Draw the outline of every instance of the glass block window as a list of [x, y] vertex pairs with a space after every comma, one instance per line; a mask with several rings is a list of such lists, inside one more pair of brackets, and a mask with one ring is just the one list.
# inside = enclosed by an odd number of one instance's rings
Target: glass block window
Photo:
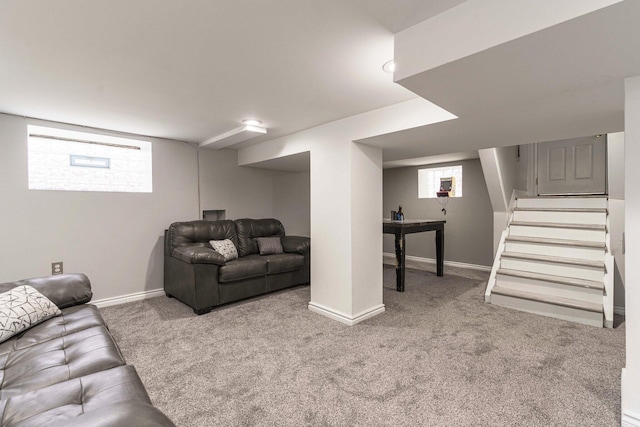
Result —
[[455, 186], [453, 191], [451, 193], [451, 197], [462, 197], [462, 165], [453, 166], [423, 169], [418, 169], [418, 198], [437, 198], [437, 193], [440, 189], [440, 178], [446, 178], [453, 177]]
[[92, 191], [103, 192], [139, 192], [148, 193], [152, 192], [152, 147], [151, 142], [111, 136], [29, 125], [28, 129], [28, 188], [34, 190]]

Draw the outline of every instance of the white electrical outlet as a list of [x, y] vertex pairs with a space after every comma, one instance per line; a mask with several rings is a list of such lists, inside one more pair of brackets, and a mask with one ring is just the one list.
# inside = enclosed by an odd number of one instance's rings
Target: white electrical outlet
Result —
[[51, 266], [52, 266], [52, 275], [63, 274], [63, 262], [53, 262]]

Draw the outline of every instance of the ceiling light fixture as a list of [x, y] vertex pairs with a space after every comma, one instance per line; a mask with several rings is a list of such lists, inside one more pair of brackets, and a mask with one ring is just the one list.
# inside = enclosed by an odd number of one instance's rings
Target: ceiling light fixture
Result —
[[254, 119], [244, 119], [246, 120], [242, 120], [242, 123], [246, 125], [257, 126], [258, 126], [262, 125], [262, 121]]
[[396, 68], [396, 64], [395, 64], [394, 60], [389, 60], [391, 61], [387, 61], [382, 67], [383, 71], [384, 71], [388, 73], [394, 73], [394, 72]]
[[[209, 139], [200, 143], [199, 146], [215, 149], [219, 149], [226, 148], [267, 133], [267, 129], [263, 127], [254, 125], [245, 124], [245, 125]], [[263, 122], [256, 121], [261, 124]]]

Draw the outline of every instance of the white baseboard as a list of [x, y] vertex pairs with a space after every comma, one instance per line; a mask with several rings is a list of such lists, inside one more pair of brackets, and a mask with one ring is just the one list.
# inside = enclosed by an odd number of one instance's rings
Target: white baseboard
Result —
[[640, 414], [637, 414], [630, 411], [626, 411], [622, 413], [621, 422], [621, 426], [624, 427], [640, 427]]
[[[406, 255], [405, 258], [405, 267], [423, 270], [432, 270], [432, 266], [436, 264], [436, 260], [434, 259]], [[491, 271], [491, 266], [485, 266], [444, 260], [444, 265], [450, 267], [470, 269], [475, 270], [489, 272]], [[385, 252], [383, 255], [383, 263], [390, 265], [395, 265], [396, 261], [395, 254]]]
[[317, 313], [329, 318], [350, 326], [354, 325], [384, 312], [385, 308], [384, 304], [381, 304], [354, 316], [350, 316], [317, 303], [309, 302], [308, 307], [310, 311]]
[[116, 297], [100, 299], [99, 300], [91, 301], [91, 304], [95, 305], [100, 308], [105, 307], [136, 301], [147, 299], [160, 296], [165, 294], [163, 289], [156, 289], [154, 290], [144, 291]]

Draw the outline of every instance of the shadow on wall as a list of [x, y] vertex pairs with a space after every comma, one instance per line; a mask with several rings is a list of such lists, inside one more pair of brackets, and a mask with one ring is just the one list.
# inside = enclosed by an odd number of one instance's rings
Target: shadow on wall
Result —
[[159, 236], [151, 251], [149, 258], [146, 274], [145, 289], [147, 291], [163, 289], [164, 277], [164, 272], [163, 267], [164, 261], [164, 236]]
[[625, 309], [625, 290], [624, 283], [618, 263], [615, 263], [614, 271], [614, 308]]

